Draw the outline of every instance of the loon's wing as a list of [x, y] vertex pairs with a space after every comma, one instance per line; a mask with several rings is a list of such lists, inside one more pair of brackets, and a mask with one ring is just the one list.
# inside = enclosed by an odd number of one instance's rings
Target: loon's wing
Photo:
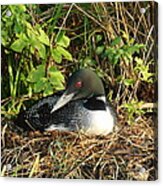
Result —
[[30, 108], [26, 111], [21, 112], [18, 116], [15, 122], [15, 124], [22, 128], [26, 130], [38, 130], [42, 131], [47, 130], [52, 130], [56, 129], [63, 130], [73, 130], [77, 128], [78, 128], [81, 123], [80, 121], [83, 113], [82, 110], [82, 106], [83, 102], [79, 100], [80, 101], [73, 101], [68, 103], [64, 106], [52, 113], [51, 112], [51, 111], [53, 107], [56, 103], [59, 98], [60, 98], [61, 94], [54, 94], [54, 95], [44, 98], [40, 100]]
[[54, 105], [58, 99], [61, 95], [61, 93], [52, 95], [44, 98], [40, 100], [36, 103], [30, 108], [27, 110], [20, 113], [17, 117], [15, 121], [15, 124], [22, 128], [26, 130], [39, 130], [43, 131], [46, 126], [49, 122], [51, 118], [51, 114], [50, 113]]

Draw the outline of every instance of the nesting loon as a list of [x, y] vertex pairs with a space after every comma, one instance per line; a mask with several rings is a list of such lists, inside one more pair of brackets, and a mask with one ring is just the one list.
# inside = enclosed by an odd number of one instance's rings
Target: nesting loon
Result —
[[106, 100], [104, 88], [102, 82], [95, 72], [88, 69], [81, 69], [76, 72], [72, 74], [68, 81], [66, 90], [61, 94], [56, 92], [55, 94], [42, 99], [28, 110], [21, 113], [20, 114], [15, 122], [24, 128], [30, 130], [36, 130], [45, 131], [59, 129], [57, 130], [74, 131], [81, 130], [88, 134], [105, 135], [111, 132], [115, 123], [116, 118], [115, 113], [112, 108], [110, 104]]

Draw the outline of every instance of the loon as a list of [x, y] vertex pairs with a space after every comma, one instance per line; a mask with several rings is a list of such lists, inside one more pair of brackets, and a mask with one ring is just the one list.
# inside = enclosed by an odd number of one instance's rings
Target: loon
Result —
[[105, 135], [112, 132], [114, 125], [116, 121], [116, 115], [110, 103], [106, 101], [105, 92], [101, 79], [96, 75], [96, 73], [89, 69], [80, 69], [71, 75], [68, 81], [66, 90], [62, 93], [56, 93], [50, 96], [44, 98], [39, 101], [26, 111], [19, 114], [15, 123], [28, 130], [52, 131], [52, 130], [75, 131], [81, 130], [87, 134], [101, 135]]

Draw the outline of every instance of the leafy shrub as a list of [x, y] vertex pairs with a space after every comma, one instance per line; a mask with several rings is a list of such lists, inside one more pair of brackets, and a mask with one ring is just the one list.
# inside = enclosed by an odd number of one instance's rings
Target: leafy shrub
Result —
[[[3, 97], [11, 96], [11, 104], [7, 105], [15, 112], [19, 112], [19, 108], [16, 102], [17, 97], [23, 94], [28, 94], [29, 98], [35, 93], [43, 93], [43, 97], [52, 94], [56, 90], [63, 89], [64, 77], [60, 70], [58, 65], [65, 59], [71, 61], [72, 61], [72, 56], [67, 49], [70, 44], [70, 39], [66, 36], [66, 32], [60, 30], [58, 31], [54, 29], [54, 33], [51, 35], [47, 35], [48, 30], [49, 28], [43, 26], [32, 20], [33, 18], [29, 11], [30, 5], [11, 5], [7, 6], [2, 6], [2, 48], [5, 55], [6, 61], [3, 61], [3, 65], [8, 68], [9, 79], [6, 78], [4, 73], [3, 79], [7, 85], [9, 80], [9, 91], [8, 89], [2, 93]], [[32, 5], [33, 10], [35, 5]]]
[[[119, 18], [120, 22], [116, 22], [116, 13], [121, 11], [121, 5], [125, 9], [131, 7], [126, 4], [118, 4], [118, 8], [114, 2], [112, 5], [108, 3], [102, 4], [96, 4], [72, 4], [40, 5], [6, 5], [2, 6], [2, 94], [2, 113], [6, 116], [11, 116], [17, 114], [24, 105], [24, 101], [30, 99], [37, 99], [40, 97], [49, 95], [56, 91], [64, 88], [65, 79], [69, 73], [81, 68], [92, 68], [103, 79], [108, 99], [112, 101], [115, 106], [125, 109], [129, 116], [129, 120], [133, 120], [136, 111], [131, 111], [131, 107], [138, 109], [135, 105], [147, 101], [146, 97], [142, 96], [142, 100], [138, 99], [138, 93], [144, 95], [140, 85], [153, 85], [156, 80], [155, 71], [153, 68], [155, 64], [154, 56], [151, 49], [153, 45], [153, 41], [149, 36], [139, 33], [145, 30], [146, 26], [141, 23], [139, 32], [135, 32], [132, 26], [137, 25], [136, 21], [130, 20], [126, 16], [125, 18], [128, 23], [122, 21], [122, 17]], [[137, 20], [141, 17], [138, 11]], [[106, 22], [106, 16], [110, 20]], [[111, 17], [115, 22], [111, 22]]]

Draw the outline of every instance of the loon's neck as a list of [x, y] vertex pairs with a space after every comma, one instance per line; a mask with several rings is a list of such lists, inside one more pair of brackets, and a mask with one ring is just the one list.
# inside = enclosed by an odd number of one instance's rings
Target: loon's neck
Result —
[[106, 102], [106, 97], [103, 95], [101, 96], [96, 97], [96, 99], [104, 102], [105, 104]]
[[97, 97], [92, 97], [84, 101], [84, 107], [90, 110], [106, 110], [106, 100], [105, 96], [97, 96], [99, 97], [95, 96]]

